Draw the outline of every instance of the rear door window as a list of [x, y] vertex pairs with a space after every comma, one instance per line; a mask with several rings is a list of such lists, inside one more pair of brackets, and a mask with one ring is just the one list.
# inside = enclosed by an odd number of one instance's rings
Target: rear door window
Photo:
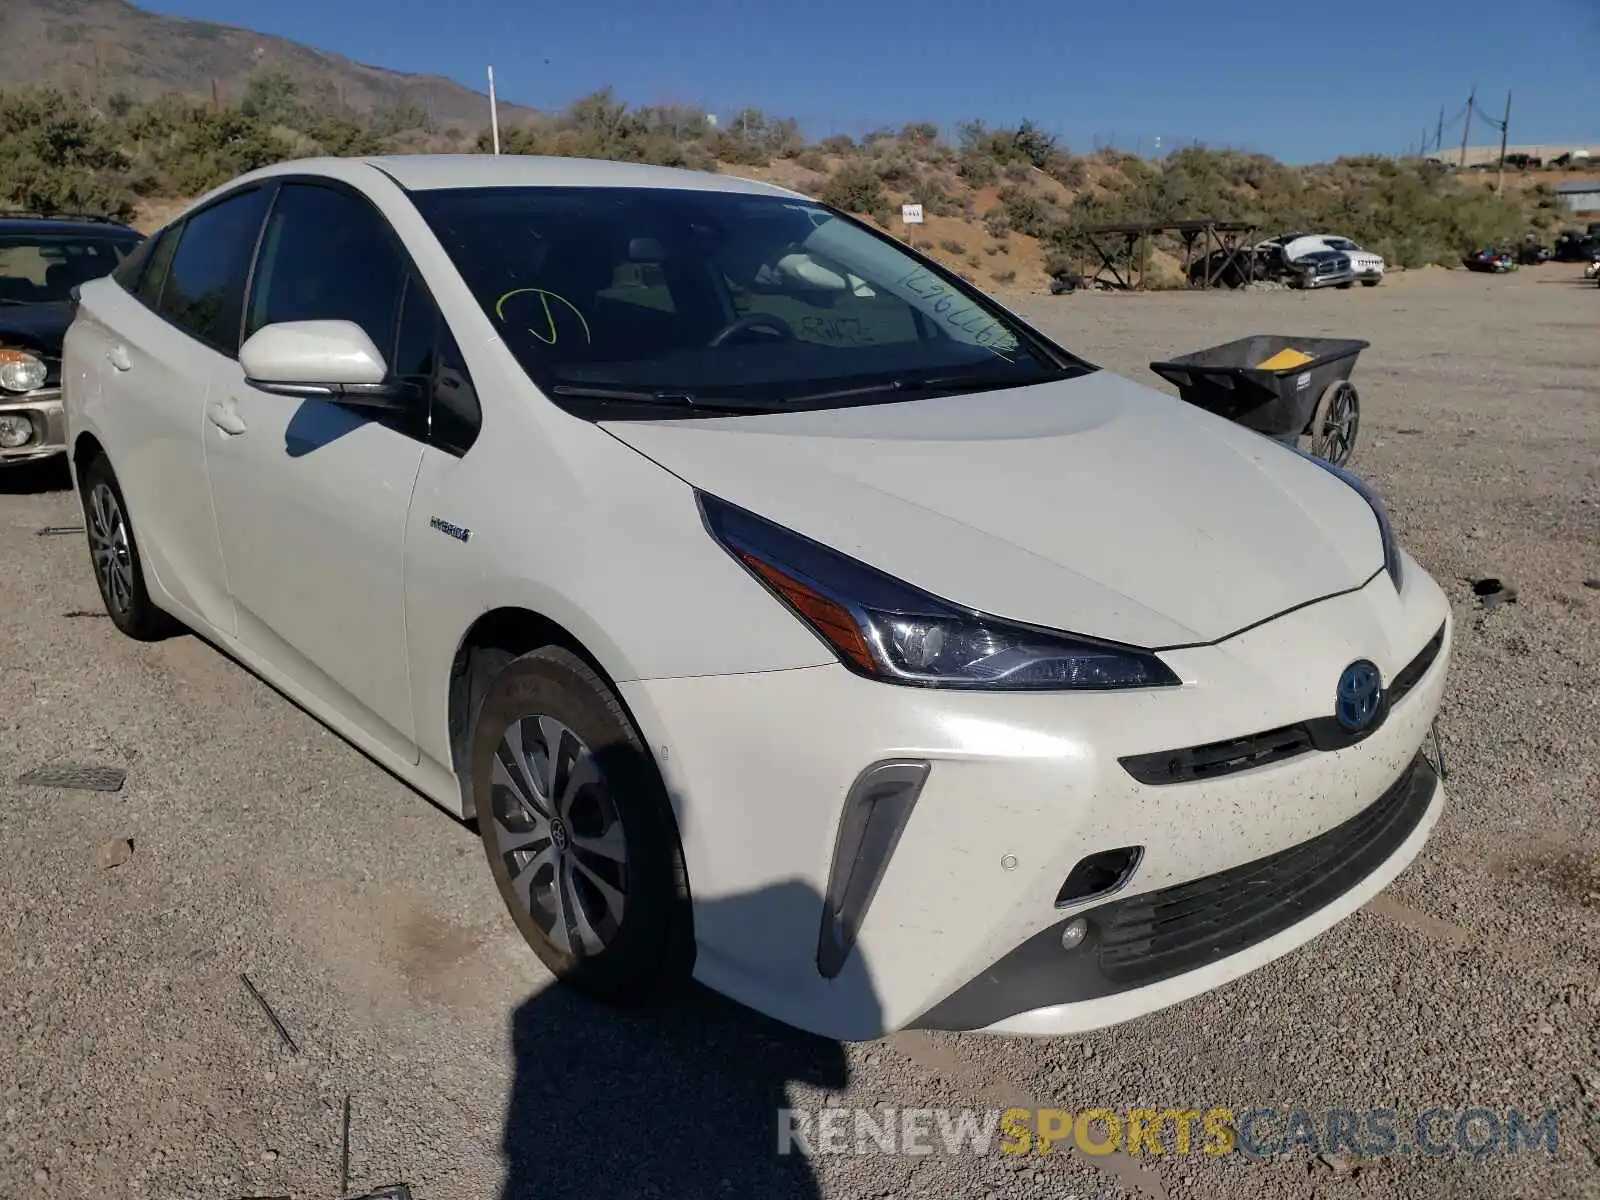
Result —
[[148, 264], [139, 277], [134, 294], [143, 302], [153, 308], [157, 307], [167, 278], [169, 274], [179, 238], [179, 229], [173, 228], [165, 232], [148, 256]]

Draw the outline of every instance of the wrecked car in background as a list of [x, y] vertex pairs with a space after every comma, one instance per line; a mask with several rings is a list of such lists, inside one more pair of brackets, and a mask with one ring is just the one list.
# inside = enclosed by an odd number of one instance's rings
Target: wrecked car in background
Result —
[[73, 315], [76, 286], [112, 272], [144, 238], [132, 229], [97, 216], [0, 212], [0, 470], [15, 464], [47, 459], [63, 452], [66, 444], [62, 411], [60, 367], [63, 339]]
[[[1353, 280], [1369, 287], [1376, 286], [1382, 281], [1385, 270], [1385, 260], [1381, 255], [1365, 249], [1351, 239], [1338, 235], [1319, 234], [1298, 236], [1284, 242], [1283, 257], [1291, 266], [1309, 257], [1329, 251], [1347, 256], [1350, 263]], [[1348, 286], [1349, 280], [1337, 285]]]

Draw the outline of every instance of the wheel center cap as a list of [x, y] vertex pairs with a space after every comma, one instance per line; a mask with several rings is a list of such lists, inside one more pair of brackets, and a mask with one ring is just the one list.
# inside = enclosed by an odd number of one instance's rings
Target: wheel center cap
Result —
[[570, 843], [570, 837], [567, 827], [560, 817], [552, 819], [550, 829], [552, 842], [559, 851], [565, 851]]

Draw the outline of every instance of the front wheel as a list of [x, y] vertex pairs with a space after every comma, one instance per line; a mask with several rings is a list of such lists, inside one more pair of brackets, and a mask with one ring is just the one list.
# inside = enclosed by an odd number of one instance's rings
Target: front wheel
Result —
[[108, 615], [122, 633], [139, 641], [157, 641], [181, 631], [180, 623], [153, 603], [146, 587], [142, 561], [125, 500], [109, 461], [102, 455], [95, 456], [81, 472], [80, 484], [86, 531], [95, 577]]
[[606, 683], [577, 654], [548, 646], [510, 661], [489, 684], [472, 731], [472, 791], [481, 838], [496, 885], [524, 939], [556, 977], [599, 999], [615, 1003], [649, 1002], [671, 994], [688, 976], [693, 957], [687, 881], [675, 819], [663, 783], [627, 713]]
[[1371, 287], [1376, 287], [1382, 281], [1375, 279], [1362, 280], [1362, 286], [1370, 288]]

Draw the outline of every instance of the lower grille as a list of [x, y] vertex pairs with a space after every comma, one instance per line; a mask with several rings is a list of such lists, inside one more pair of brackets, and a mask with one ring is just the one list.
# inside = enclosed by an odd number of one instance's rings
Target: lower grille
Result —
[[1434, 791], [1432, 768], [1419, 756], [1392, 787], [1360, 814], [1315, 839], [1263, 859], [1206, 878], [1126, 900], [1090, 914], [1101, 931], [1097, 954], [1102, 974], [1123, 987], [1141, 986], [1193, 969], [1263, 941], [1320, 909], [1366, 877], [1406, 839], [1419, 823]]

